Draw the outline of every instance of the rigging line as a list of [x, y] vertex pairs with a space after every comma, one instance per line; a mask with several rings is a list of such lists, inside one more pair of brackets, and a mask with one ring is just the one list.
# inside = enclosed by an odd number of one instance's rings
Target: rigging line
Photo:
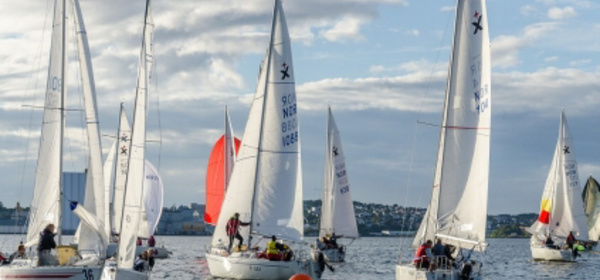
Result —
[[[29, 156], [29, 152], [31, 140], [31, 135], [33, 120], [34, 110], [30, 110], [29, 118], [28, 123], [27, 135], [25, 143], [25, 154], [22, 166], [21, 173], [21, 177], [18, 190], [18, 201], [20, 202], [22, 198], [25, 176], [25, 172]], [[33, 77], [36, 69], [40, 68], [42, 57], [43, 47], [43, 43], [48, 23], [48, 15], [50, 10], [50, 6], [51, 0], [47, 0], [46, 13], [45, 12], [44, 22], [40, 38], [38, 52], [36, 56], [37, 58], [37, 63], [33, 63], [31, 74]], [[34, 82], [33, 88], [31, 86], [31, 82], [32, 76], [28, 81], [26, 89], [26, 95], [25, 93], [22, 100], [22, 104], [25, 103], [25, 98], [29, 95], [28, 92], [33, 91], [33, 100], [37, 99], [38, 93], [34, 90], [38, 87], [39, 81], [39, 77], [41, 73], [44, 73], [44, 71], [37, 71], [37, 75], [33, 78]], [[30, 215], [27, 215], [26, 223], [23, 226], [23, 235], [25, 232], [25, 226], [30, 220]], [[23, 114], [23, 108], [20, 113]], [[32, 198], [33, 200], [33, 193]], [[31, 212], [31, 206], [30, 209]]]
[[[408, 211], [407, 212], [407, 207], [410, 191], [410, 187], [412, 183], [412, 175], [414, 163], [415, 149], [418, 131], [418, 123], [422, 113], [425, 101], [424, 96], [430, 92], [433, 81], [433, 76], [436, 70], [436, 65], [439, 61], [441, 50], [445, 42], [447, 34], [448, 28], [452, 19], [453, 13], [449, 13], [448, 17], [446, 21], [446, 25], [436, 56], [431, 72], [429, 76], [430, 77], [425, 89], [421, 96], [421, 102], [417, 116], [417, 123], [415, 123], [413, 131], [413, 137], [410, 158], [409, 171], [407, 177], [407, 182], [405, 194], [405, 200], [404, 205], [405, 205], [403, 218], [401, 227], [402, 231], [405, 229]], [[401, 247], [404, 248], [405, 243], [406, 239], [401, 240]], [[421, 223], [428, 222], [425, 214]], [[418, 202], [423, 201], [423, 193], [419, 197]], [[434, 173], [436, 167], [434, 165]], [[418, 228], [417, 231], [418, 234]]]

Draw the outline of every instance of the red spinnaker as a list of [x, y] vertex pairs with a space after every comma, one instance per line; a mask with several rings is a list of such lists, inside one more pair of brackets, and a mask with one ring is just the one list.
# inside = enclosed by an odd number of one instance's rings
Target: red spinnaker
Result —
[[[206, 200], [204, 219], [205, 223], [213, 225], [217, 225], [218, 218], [225, 195], [225, 135], [222, 135], [213, 147], [209, 159], [207, 169], [205, 186]], [[236, 154], [237, 155], [241, 141], [237, 138], [234, 138], [234, 142]]]

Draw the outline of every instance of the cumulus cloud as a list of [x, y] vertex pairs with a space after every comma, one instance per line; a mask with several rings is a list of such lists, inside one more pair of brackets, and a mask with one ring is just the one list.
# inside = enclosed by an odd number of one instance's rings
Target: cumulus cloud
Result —
[[519, 55], [520, 50], [531, 45], [558, 28], [559, 24], [551, 22], [546, 22], [542, 23], [538, 23], [526, 26], [519, 36], [511, 36], [503, 35], [495, 37], [491, 42], [492, 50], [492, 65], [495, 67], [505, 68], [517, 65], [521, 62]]
[[558, 7], [553, 7], [549, 9], [547, 15], [549, 19], [556, 20], [563, 20], [571, 18], [572, 18], [578, 15], [574, 8], [569, 6], [569, 7], [560, 8]]

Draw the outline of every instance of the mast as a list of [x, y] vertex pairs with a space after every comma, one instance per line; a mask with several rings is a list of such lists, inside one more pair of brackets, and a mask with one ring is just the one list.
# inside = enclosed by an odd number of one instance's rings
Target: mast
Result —
[[[271, 30], [270, 41], [267, 60], [265, 65], [267, 69], [266, 68], [265, 84], [263, 94], [263, 100], [261, 116], [261, 120], [259, 132], [259, 137], [257, 149], [257, 156], [256, 163], [254, 184], [252, 197], [251, 202], [251, 220], [254, 218], [254, 208], [255, 203], [257, 186], [258, 182], [259, 166], [261, 155], [261, 151], [263, 135], [264, 131], [263, 131], [265, 112], [265, 108], [267, 97], [267, 91], [269, 80], [270, 68], [272, 54], [275, 25], [276, 23], [279, 0], [275, 0], [275, 5], [273, 15], [272, 27]], [[249, 227], [249, 231], [248, 246], [251, 246], [253, 222], [251, 221]]]
[[63, 182], [63, 161], [65, 118], [65, 104], [64, 100], [66, 96], [66, 82], [65, 84], [66, 76], [66, 58], [67, 60], [66, 50], [66, 0], [62, 0], [63, 11], [62, 12], [62, 42], [61, 40], [62, 49], [61, 56], [62, 54], [61, 63], [61, 89], [60, 120], [61, 123], [60, 128], [60, 137], [59, 152], [60, 156], [59, 161], [59, 188], [58, 209], [59, 223], [57, 226], [58, 244], [61, 245], [62, 243], [62, 210]]

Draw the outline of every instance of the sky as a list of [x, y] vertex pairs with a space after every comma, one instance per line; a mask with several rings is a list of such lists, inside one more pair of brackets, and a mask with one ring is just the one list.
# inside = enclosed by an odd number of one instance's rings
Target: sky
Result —
[[[331, 105], [341, 134], [352, 195], [358, 201], [424, 207], [428, 204], [439, 134], [439, 128], [418, 123], [440, 124], [453, 28], [455, 1], [379, 0], [284, 0], [283, 5], [291, 35], [301, 135], [304, 193], [304, 199], [319, 199], [322, 194], [326, 115], [327, 104]], [[571, 129], [582, 183], [590, 175], [600, 177], [600, 41], [600, 2], [579, 0], [487, 0], [492, 56], [492, 133], [488, 214], [537, 212], [558, 134], [559, 113], [564, 109]], [[224, 107], [228, 105], [235, 134], [242, 136], [261, 61], [268, 45], [274, 0], [193, 0], [163, 1], [157, 0], [152, 3], [155, 24], [154, 49], [155, 66], [149, 102], [147, 158], [159, 168], [165, 185], [165, 206], [203, 202], [206, 165], [212, 145], [223, 132]], [[0, 19], [0, 144], [0, 199], [6, 206], [27, 205], [31, 202], [42, 116], [40, 110], [30, 107], [42, 105], [47, 71], [53, 1], [3, 0], [0, 4], [3, 15]], [[123, 101], [131, 118], [134, 97], [145, 0], [80, 0], [91, 48], [104, 152], [108, 152], [118, 121], [119, 104]], [[80, 110], [68, 112], [64, 162], [65, 171], [81, 171], [86, 167], [85, 138]], [[70, 39], [69, 86], [69, 108], [82, 109], [74, 39]]]

